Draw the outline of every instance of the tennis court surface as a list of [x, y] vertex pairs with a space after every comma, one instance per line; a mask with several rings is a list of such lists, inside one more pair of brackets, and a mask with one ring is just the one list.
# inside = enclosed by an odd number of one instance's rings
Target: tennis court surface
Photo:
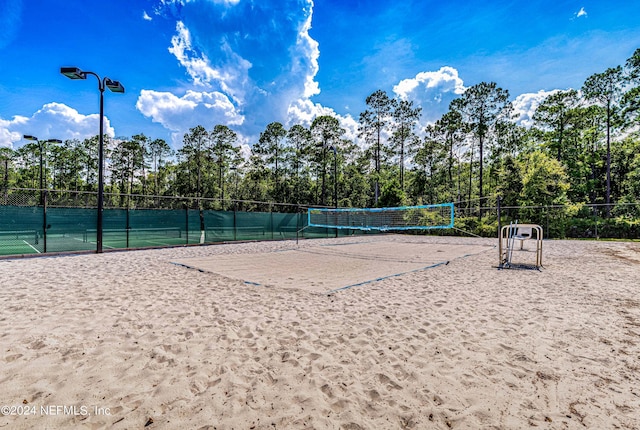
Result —
[[391, 235], [373, 239], [358, 239], [347, 238], [336, 242], [316, 245], [305, 241], [304, 246], [294, 246], [290, 249], [262, 253], [228, 254], [177, 260], [172, 263], [201, 271], [213, 273], [259, 286], [270, 286], [299, 289], [316, 293], [331, 293], [411, 272], [433, 268], [446, 264], [450, 261], [493, 249], [495, 246], [473, 243], [468, 244], [412, 240], [396, 235]]

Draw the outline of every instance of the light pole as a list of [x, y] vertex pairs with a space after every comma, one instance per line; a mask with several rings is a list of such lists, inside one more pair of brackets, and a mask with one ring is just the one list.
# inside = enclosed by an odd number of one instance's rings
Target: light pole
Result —
[[43, 172], [43, 154], [47, 143], [61, 144], [62, 140], [56, 139], [40, 140], [36, 137], [31, 135], [22, 135], [25, 140], [35, 141], [37, 143], [39, 150], [39, 177], [40, 199], [40, 206], [44, 205], [44, 190], [45, 186], [43, 180], [44, 177]]
[[98, 86], [100, 93], [100, 107], [99, 130], [99, 158], [98, 187], [98, 200], [97, 204], [98, 208], [97, 223], [97, 253], [102, 253], [103, 241], [103, 209], [104, 187], [104, 150], [103, 133], [104, 111], [104, 91], [106, 86], [111, 92], [124, 93], [125, 89], [119, 81], [114, 81], [106, 77], [102, 78], [94, 72], [88, 71], [83, 71], [76, 67], [61, 67], [60, 72], [67, 77], [74, 80], [81, 79], [86, 79], [88, 74], [96, 77], [98, 81]]

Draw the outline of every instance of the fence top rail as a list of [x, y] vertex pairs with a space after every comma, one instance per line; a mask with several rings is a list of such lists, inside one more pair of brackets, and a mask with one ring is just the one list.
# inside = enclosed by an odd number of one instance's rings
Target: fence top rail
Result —
[[[313, 204], [303, 204], [268, 201], [212, 198], [208, 197], [203, 197], [172, 195], [124, 194], [105, 192], [103, 196], [114, 198], [128, 198], [146, 200], [158, 200], [183, 202], [208, 202], [273, 206], [287, 207], [296, 208], [300, 211], [306, 211], [309, 209], [334, 209], [333, 206]], [[624, 206], [639, 206], [640, 202], [585, 203], [576, 203], [545, 205], [501, 206], [502, 209], [542, 209], [546, 208], [553, 209], [579, 205], [590, 208]], [[66, 194], [85, 195], [97, 197], [98, 191], [49, 189], [43, 190], [36, 188], [6, 188], [4, 192], [31, 193], [35, 199], [37, 193], [44, 192], [48, 194]], [[496, 209], [498, 205], [484, 206], [480, 206], [462, 207], [466, 204], [474, 202], [476, 203], [497, 197], [494, 195], [490, 196], [485, 196], [481, 199], [475, 199], [458, 201], [452, 202], [456, 211], [479, 210], [487, 211]], [[51, 207], [58, 206], [53, 201]], [[30, 202], [24, 204], [30, 206]], [[124, 209], [126, 207], [117, 207]]]
[[[550, 205], [534, 205], [512, 206], [501, 206], [501, 209], [542, 209], [547, 208], [556, 209], [579, 205], [582, 207], [592, 208], [599, 207], [604, 207], [611, 206], [609, 207], [622, 206], [640, 206], [640, 202], [621, 202], [617, 203], [611, 203], [607, 204], [605, 203], [591, 204], [571, 203], [562, 205], [558, 204]], [[455, 201], [454, 205], [456, 210], [460, 211], [479, 210], [490, 210], [497, 209], [497, 206], [468, 207], [459, 207], [460, 203]]]
[[[130, 194], [124, 194], [105, 192], [102, 194], [106, 197], [146, 199], [160, 199], [176, 201], [191, 202], [197, 201], [208, 202], [221, 202], [230, 203], [253, 204], [277, 206], [282, 206], [297, 207], [303, 209], [310, 207], [315, 207], [322, 208], [331, 206], [313, 205], [307, 205], [292, 203], [270, 201], [227, 199], [203, 197], [172, 195]], [[7, 192], [22, 192], [39, 193], [42, 191], [51, 194], [72, 194], [97, 196], [97, 191], [79, 190], [71, 190], [49, 189], [43, 190], [36, 188], [8, 188]]]

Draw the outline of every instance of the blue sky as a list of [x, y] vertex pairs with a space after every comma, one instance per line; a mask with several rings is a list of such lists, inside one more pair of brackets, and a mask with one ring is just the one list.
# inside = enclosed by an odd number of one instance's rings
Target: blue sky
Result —
[[355, 137], [357, 116], [365, 109], [365, 98], [379, 88], [393, 96], [411, 99], [423, 107], [423, 124], [436, 119], [447, 110], [449, 102], [467, 87], [482, 81], [493, 81], [509, 91], [523, 119], [550, 90], [580, 87], [587, 76], [624, 63], [640, 45], [640, 1], [447, 1], [413, 0], [398, 2], [375, 0], [115, 0], [0, 0], [0, 146], [21, 147], [23, 134], [62, 139], [89, 137], [98, 133], [98, 92], [95, 78], [74, 82], [59, 74], [60, 66], [76, 66], [122, 82], [126, 94], [104, 93], [108, 134], [125, 137], [140, 133], [167, 140], [175, 148], [180, 148], [183, 134], [199, 123], [209, 129], [224, 123], [238, 132], [244, 145], [251, 145], [269, 122], [309, 124], [316, 115], [331, 114], [338, 116], [350, 137]]

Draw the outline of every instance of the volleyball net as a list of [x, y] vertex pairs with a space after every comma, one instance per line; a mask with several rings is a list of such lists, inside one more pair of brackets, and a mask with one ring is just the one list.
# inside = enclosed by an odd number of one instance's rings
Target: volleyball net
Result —
[[308, 220], [308, 226], [326, 228], [341, 229], [392, 231], [413, 230], [448, 229], [454, 227], [454, 207], [453, 202], [427, 205], [380, 208], [309, 208], [307, 212]]

